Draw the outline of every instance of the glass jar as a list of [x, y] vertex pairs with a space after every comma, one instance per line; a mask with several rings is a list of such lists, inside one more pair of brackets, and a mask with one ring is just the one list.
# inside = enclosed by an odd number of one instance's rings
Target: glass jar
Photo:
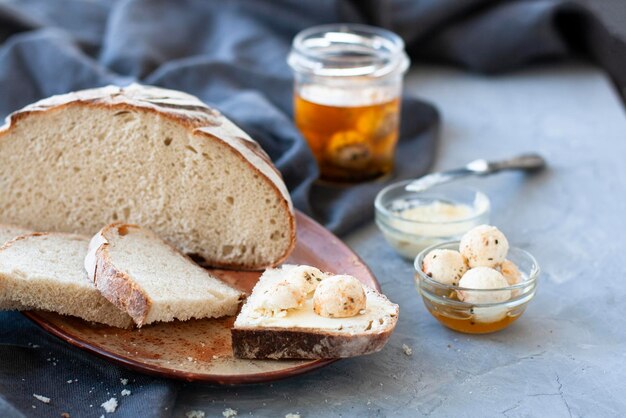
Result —
[[333, 24], [313, 27], [301, 32], [295, 37], [288, 61], [295, 75], [294, 114], [295, 122], [307, 141], [318, 162], [322, 179], [333, 181], [359, 181], [371, 179], [390, 173], [393, 169], [394, 155], [398, 137], [402, 80], [409, 64], [402, 39], [392, 32], [379, 28], [355, 24]]

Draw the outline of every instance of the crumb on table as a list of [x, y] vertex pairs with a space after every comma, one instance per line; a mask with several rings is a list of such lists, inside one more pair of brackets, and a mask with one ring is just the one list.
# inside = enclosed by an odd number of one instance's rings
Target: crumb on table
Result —
[[114, 413], [118, 405], [117, 399], [113, 396], [112, 398], [105, 402], [101, 404], [101, 407], [105, 409], [105, 412], [110, 413]]
[[237, 411], [231, 408], [226, 408], [222, 413], [222, 414], [225, 418], [229, 418], [233, 417], [237, 415]]
[[412, 355], [412, 350], [407, 344], [403, 344], [402, 347], [403, 350], [405, 355], [410, 356]]
[[42, 402], [47, 404], [50, 403], [51, 399], [48, 397], [40, 395], [34, 394], [33, 393], [33, 397]]

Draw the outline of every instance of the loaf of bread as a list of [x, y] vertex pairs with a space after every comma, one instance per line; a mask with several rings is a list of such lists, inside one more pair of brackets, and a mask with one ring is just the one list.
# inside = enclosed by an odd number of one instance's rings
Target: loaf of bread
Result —
[[131, 327], [133, 323], [129, 316], [105, 299], [89, 280], [83, 266], [90, 239], [81, 236], [59, 233], [32, 233], [18, 236], [0, 247], [0, 308], [6, 310], [12, 309], [27, 310], [45, 310], [78, 317], [86, 320], [123, 328]]
[[[353, 282], [355, 278], [348, 276], [335, 276], [323, 273], [311, 266], [300, 266], [286, 265], [278, 269], [269, 269], [261, 277], [238, 315], [231, 331], [233, 352], [235, 357], [253, 359], [316, 359], [349, 357], [373, 353], [383, 348], [397, 324], [399, 308], [376, 290], [360, 284], [360, 288], [352, 289], [341, 286], [335, 289], [322, 285], [327, 281], [340, 282], [348, 278]], [[360, 303], [353, 312], [349, 312], [355, 303]], [[357, 290], [356, 296], [352, 291]]]
[[84, 260], [85, 269], [101, 294], [120, 309], [128, 313], [139, 327], [158, 321], [163, 322], [196, 318], [218, 317], [236, 314], [240, 303], [244, 296], [242, 292], [232, 288], [210, 274], [150, 231], [131, 224], [115, 223], [105, 227], [91, 239], [88, 253]]
[[10, 116], [0, 131], [0, 222], [21, 225], [34, 230], [69, 232], [91, 235], [104, 225], [116, 221], [136, 223], [152, 230], [186, 254], [197, 256], [213, 267], [256, 269], [278, 264], [288, 256], [295, 243], [295, 220], [289, 195], [280, 175], [260, 146], [245, 133], [217, 111], [208, 107], [195, 97], [184, 93], [153, 87], [132, 85], [124, 88], [111, 86], [51, 97], [26, 107]]

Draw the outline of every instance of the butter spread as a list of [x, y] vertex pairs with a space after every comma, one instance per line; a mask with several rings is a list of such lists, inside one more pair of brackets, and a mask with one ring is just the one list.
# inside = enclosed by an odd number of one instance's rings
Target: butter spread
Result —
[[397, 199], [391, 203], [390, 209], [394, 215], [384, 219], [381, 228], [387, 241], [402, 255], [408, 258], [414, 258], [422, 249], [445, 240], [460, 238], [466, 232], [484, 221], [475, 215], [485, 210], [486, 202], [482, 202], [477, 209], [469, 205], [461, 203], [452, 203], [440, 200]]
[[235, 323], [236, 327], [297, 328], [305, 329], [332, 330], [341, 331], [347, 333], [360, 333], [367, 331], [377, 332], [378, 328], [383, 330], [397, 313], [395, 306], [389, 302], [386, 298], [367, 286], [363, 286], [366, 296], [366, 308], [355, 316], [344, 318], [333, 318], [318, 316], [313, 310], [313, 298], [308, 298], [300, 308], [289, 309], [284, 316], [267, 315], [257, 309], [248, 301], [244, 306]]
[[421, 222], [447, 222], [465, 219], [470, 217], [473, 215], [473, 211], [470, 206], [463, 204], [453, 204], [437, 200], [428, 204], [415, 206], [402, 210], [398, 214], [403, 218], [409, 220]]

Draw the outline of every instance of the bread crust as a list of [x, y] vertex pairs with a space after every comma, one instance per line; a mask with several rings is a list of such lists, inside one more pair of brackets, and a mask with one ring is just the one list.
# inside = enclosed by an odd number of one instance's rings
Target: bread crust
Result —
[[270, 328], [261, 329], [243, 328], [232, 328], [231, 332], [233, 352], [235, 357], [249, 359], [326, 359], [350, 357], [375, 353], [383, 348], [394, 329], [396, 322], [392, 326], [379, 333], [368, 333], [351, 335], [309, 330], [301, 330]]
[[[389, 314], [390, 320], [383, 329], [366, 331], [351, 334], [344, 332], [318, 329], [309, 327], [295, 328], [269, 327], [236, 326], [231, 329], [231, 336], [233, 351], [235, 357], [250, 359], [326, 359], [352, 357], [374, 353], [382, 349], [396, 327], [399, 315], [399, 305], [392, 304], [394, 312]], [[380, 294], [387, 302], [389, 302], [385, 295]]]
[[289, 242], [282, 255], [271, 261], [257, 265], [233, 261], [210, 260], [210, 266], [231, 269], [243, 269], [260, 270], [264, 268], [277, 265], [284, 261], [295, 247], [296, 239], [296, 227], [294, 209], [288, 192], [280, 174], [273, 165], [269, 157], [258, 144], [243, 131], [227, 119], [218, 111], [209, 107], [194, 96], [182, 92], [135, 84], [125, 87], [109, 86], [49, 97], [15, 112], [8, 116], [4, 125], [0, 127], [0, 140], [15, 126], [28, 117], [43, 112], [55, 112], [71, 106], [91, 106], [99, 108], [116, 109], [120, 112], [129, 111], [139, 111], [150, 112], [178, 123], [192, 134], [224, 145], [271, 187], [289, 218]]
[[142, 288], [135, 283], [126, 273], [116, 268], [111, 259], [107, 234], [111, 232], [113, 228], [117, 228], [123, 225], [129, 227], [138, 227], [137, 225], [117, 223], [106, 226], [98, 233], [103, 239], [99, 247], [95, 249], [95, 266], [93, 276], [94, 283], [96, 287], [104, 297], [117, 307], [127, 313], [133, 320], [138, 327], [141, 327], [145, 322], [152, 305], [152, 301]]

